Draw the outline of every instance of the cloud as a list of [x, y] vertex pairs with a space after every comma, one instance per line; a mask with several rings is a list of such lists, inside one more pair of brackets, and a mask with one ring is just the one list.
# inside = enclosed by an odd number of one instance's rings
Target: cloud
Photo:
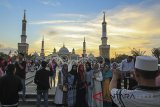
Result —
[[[152, 3], [150, 2], [152, 1], [148, 0], [140, 3], [139, 4], [131, 5], [120, 6], [109, 10], [107, 10], [106, 18], [107, 22], [107, 30], [108, 42], [111, 46], [111, 56], [113, 57], [115, 52], [116, 53], [123, 53], [130, 54], [130, 51], [132, 48], [136, 48], [147, 51], [147, 54], [149, 54], [152, 48], [157, 47], [159, 46], [160, 34], [160, 14], [158, 14], [160, 10], [160, 4], [156, 3]], [[41, 36], [42, 34], [46, 35], [46, 39], [45, 44], [48, 51], [52, 52], [52, 48], [56, 47], [58, 49], [63, 46], [62, 45], [64, 41], [66, 45], [69, 49], [75, 48], [81, 55], [82, 51], [83, 38], [86, 37], [87, 44], [87, 48], [88, 50], [93, 52], [97, 57], [98, 55], [99, 46], [101, 43], [102, 27], [101, 23], [102, 23], [103, 16], [102, 12], [95, 17], [84, 18], [83, 21], [75, 21], [75, 19], [69, 20], [64, 20], [56, 21], [58, 20], [53, 20], [52, 26], [50, 25], [47, 26], [39, 32]], [[41, 46], [41, 38], [39, 38], [36, 42], [36, 47]], [[65, 14], [62, 14], [58, 16], [65, 16]], [[72, 16], [72, 14], [68, 14], [68, 17]], [[77, 17], [79, 17], [78, 14]], [[59, 25], [56, 24], [58, 23]]]
[[55, 6], [53, 7], [58, 6], [62, 4], [57, 0], [39, 0], [43, 5], [53, 6]]
[[9, 47], [3, 47], [5, 48], [0, 48], [0, 52], [2, 52], [6, 54], [8, 54], [10, 51], [15, 52], [17, 49]]
[[39, 25], [42, 24], [62, 24], [75, 23], [80, 23], [84, 21], [72, 20], [44, 20], [42, 21], [33, 21], [28, 24], [32, 24]]
[[83, 14], [69, 13], [61, 13], [59, 14], [55, 14], [52, 16], [56, 17], [54, 16], [59, 17], [72, 18], [89, 18], [89, 17]]

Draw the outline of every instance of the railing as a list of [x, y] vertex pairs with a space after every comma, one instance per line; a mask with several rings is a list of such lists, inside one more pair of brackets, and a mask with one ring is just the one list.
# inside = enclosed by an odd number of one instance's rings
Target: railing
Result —
[[35, 75], [34, 74], [30, 76], [25, 79], [25, 84], [26, 86], [33, 82], [34, 81], [34, 77]]

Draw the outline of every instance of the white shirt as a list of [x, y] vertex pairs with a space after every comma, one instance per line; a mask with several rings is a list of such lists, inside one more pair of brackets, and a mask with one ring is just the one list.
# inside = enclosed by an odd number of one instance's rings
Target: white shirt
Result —
[[127, 62], [127, 59], [126, 59], [121, 62], [120, 71], [124, 72], [127, 71], [134, 71], [134, 61], [132, 60], [131, 62]]
[[157, 90], [151, 90], [137, 89], [133, 90], [119, 89], [114, 88], [114, 89], [111, 90], [111, 93], [113, 101], [119, 106], [117, 107], [160, 107], [160, 88]]

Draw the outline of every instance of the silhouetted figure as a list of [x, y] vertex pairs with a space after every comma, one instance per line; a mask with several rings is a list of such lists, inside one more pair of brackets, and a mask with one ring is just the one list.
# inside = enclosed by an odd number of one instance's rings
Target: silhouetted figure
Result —
[[51, 88], [52, 86], [52, 82], [54, 82], [54, 86], [55, 88], [55, 84], [56, 70], [57, 64], [54, 59], [53, 59], [49, 66], [50, 68], [50, 78]]
[[50, 72], [49, 71], [45, 69], [47, 65], [47, 62], [44, 61], [43, 60], [41, 66], [43, 67], [41, 69], [37, 71], [35, 76], [34, 81], [37, 86], [37, 102], [36, 107], [40, 107], [41, 101], [42, 95], [44, 99], [44, 107], [48, 107], [48, 90], [50, 87], [49, 82], [49, 78]]
[[22, 93], [22, 100], [25, 101], [25, 97], [26, 89], [25, 85], [26, 73], [26, 61], [24, 61], [24, 54], [23, 53], [19, 53], [18, 56], [17, 60], [15, 64], [16, 68], [16, 74], [21, 80], [23, 86]]
[[22, 84], [20, 78], [19, 78], [16, 76], [15, 75], [16, 72], [15, 65], [11, 64], [9, 64], [7, 68], [6, 75], [1, 78], [0, 79], [0, 100], [2, 107], [18, 107], [18, 105], [19, 97], [18, 92], [22, 90]]

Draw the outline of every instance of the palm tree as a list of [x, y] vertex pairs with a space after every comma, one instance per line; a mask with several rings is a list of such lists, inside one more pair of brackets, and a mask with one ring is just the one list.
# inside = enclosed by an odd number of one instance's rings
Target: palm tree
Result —
[[136, 57], [137, 56], [141, 56], [145, 55], [145, 52], [147, 51], [141, 51], [139, 48], [138, 50], [134, 48], [132, 49], [131, 50], [131, 54]]
[[111, 62], [113, 62], [122, 63], [120, 62], [129, 56], [125, 54], [124, 54], [117, 54], [114, 59], [113, 57], [111, 60]]
[[157, 60], [160, 61], [160, 48], [154, 48], [151, 50], [153, 55], [154, 56], [159, 59]]

